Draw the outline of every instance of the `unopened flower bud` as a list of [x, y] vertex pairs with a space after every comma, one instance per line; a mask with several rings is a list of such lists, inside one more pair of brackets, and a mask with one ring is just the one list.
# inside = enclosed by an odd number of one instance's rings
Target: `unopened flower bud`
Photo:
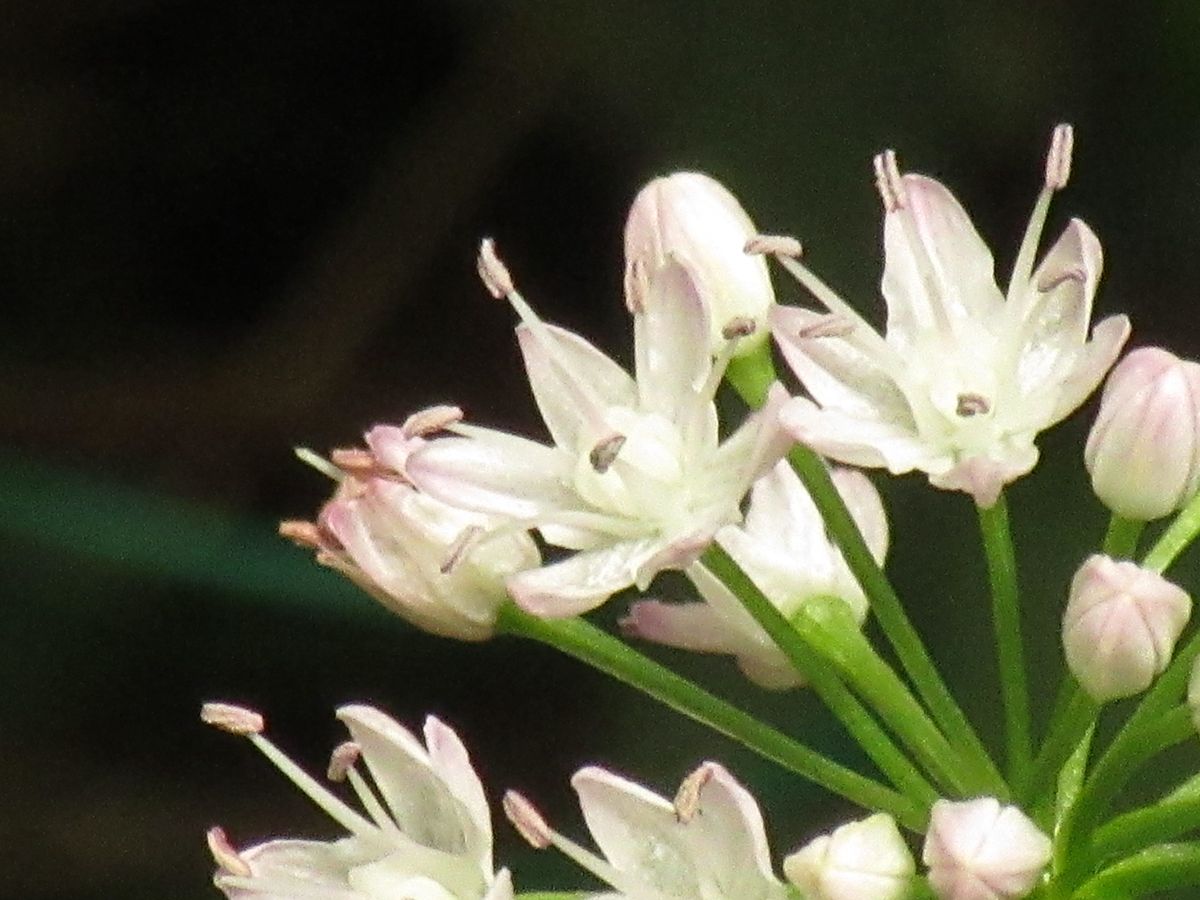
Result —
[[703, 173], [679, 172], [652, 180], [636, 195], [625, 226], [625, 288], [628, 305], [636, 312], [650, 302], [649, 286], [656, 273], [671, 260], [683, 266], [708, 309], [711, 342], [714, 353], [727, 343], [723, 331], [730, 321], [745, 320], [755, 323], [753, 333], [739, 339], [738, 352], [747, 352], [767, 338], [766, 315], [775, 298], [765, 258], [745, 253], [746, 243], [758, 232], [737, 199], [721, 184]]
[[1063, 642], [1069, 670], [1092, 698], [1099, 702], [1130, 696], [1146, 689], [1169, 662], [1176, 642], [1190, 615], [1191, 601], [1187, 593], [1156, 573], [1126, 561], [1116, 561], [1103, 555], [1093, 555], [1084, 563], [1073, 578], [1063, 624]]
[[994, 798], [986, 797], [967, 801], [938, 800], [932, 807], [930, 823], [923, 850], [923, 861], [929, 868], [929, 881], [938, 897], [944, 900], [1013, 900], [1027, 896], [1034, 888], [1051, 857], [1052, 841], [1016, 806], [1003, 806]]
[[1130, 353], [1112, 372], [1103, 391], [1100, 409], [1085, 446], [1085, 460], [1097, 496], [1113, 511], [1127, 518], [1145, 521], [1165, 516], [1183, 506], [1200, 488], [1200, 364], [1183, 360], [1159, 348], [1143, 348]]
[[914, 861], [893, 819], [885, 814], [876, 814], [865, 819], [844, 824], [829, 834], [821, 835], [785, 859], [783, 865], [785, 876], [811, 900], [900, 900], [908, 894], [915, 869]]

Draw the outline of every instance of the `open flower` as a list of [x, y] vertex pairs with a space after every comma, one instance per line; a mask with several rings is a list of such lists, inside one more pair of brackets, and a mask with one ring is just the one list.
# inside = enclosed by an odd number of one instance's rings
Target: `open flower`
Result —
[[617, 591], [635, 583], [644, 587], [659, 569], [684, 567], [700, 554], [720, 526], [740, 519], [739, 503], [752, 482], [784, 454], [789, 442], [775, 423], [786, 393], [777, 386], [766, 405], [721, 443], [713, 399], [736, 341], [714, 361], [708, 353], [706, 305], [680, 265], [663, 266], [652, 282], [653, 299], [633, 314], [637, 380], [583, 338], [541, 321], [516, 291], [488, 241], [483, 242], [479, 264], [486, 284], [498, 296], [506, 296], [524, 321], [516, 330], [533, 393], [554, 443], [547, 445], [496, 430], [462, 424], [449, 427], [460, 436], [432, 440], [407, 458], [407, 475], [420, 490], [453, 506], [507, 517], [539, 529], [546, 541], [578, 552], [565, 560], [511, 577], [507, 585], [516, 602], [536, 615], [565, 616], [592, 609]]
[[[818, 597], [842, 599], [860, 625], [868, 612], [867, 600], [838, 549], [827, 534], [820, 513], [792, 468], [782, 461], [754, 484], [744, 526], [727, 526], [717, 533], [717, 540], [775, 606], [787, 617], [792, 617], [804, 602]], [[794, 666], [728, 588], [698, 562], [686, 570], [704, 599], [702, 603], [671, 604], [653, 600], [635, 602], [622, 625], [627, 634], [688, 650], [733, 655], [747, 677], [764, 687], [781, 690], [803, 684]], [[838, 468], [832, 472], [833, 480], [878, 562], [883, 563], [888, 543], [888, 522], [877, 491], [862, 472]]]
[[1123, 315], [1101, 321], [1087, 339], [1093, 299], [1103, 258], [1097, 237], [1076, 218], [1033, 269], [1051, 194], [1065, 186], [1069, 174], [1071, 130], [1059, 125], [1048, 157], [1045, 185], [1035, 206], [1005, 298], [995, 283], [992, 256], [955, 197], [938, 181], [919, 175], [900, 175], [891, 151], [875, 159], [885, 208], [883, 293], [888, 309], [886, 336], [882, 336], [797, 260], [780, 255], [781, 261], [828, 310], [828, 314], [777, 306], [772, 313], [773, 332], [782, 351], [812, 399], [795, 398], [783, 412], [783, 423], [796, 438], [826, 456], [854, 465], [888, 468], [894, 474], [923, 470], [936, 487], [970, 493], [981, 507], [994, 504], [1003, 486], [1031, 470], [1037, 461], [1036, 435], [1073, 412], [1098, 385], [1128, 337], [1129, 323]]
[[784, 900], [787, 891], [773, 873], [761, 814], [753, 797], [719, 763], [705, 762], [684, 781], [673, 803], [637, 784], [597, 767], [582, 768], [572, 779], [586, 823], [604, 858], [552, 830], [528, 800], [511, 790], [504, 797], [505, 812], [524, 837], [538, 849], [553, 846], [614, 889], [617, 897], [633, 900]]
[[[435, 718], [427, 717], [424, 730], [425, 747], [408, 731], [374, 707], [357, 705], [341, 707], [337, 713], [353, 739], [335, 749], [328, 773], [333, 780], [348, 780], [367, 814], [355, 810], [305, 772], [262, 735], [262, 717], [249, 710], [224, 704], [205, 704], [201, 719], [228, 732], [244, 735], [350, 836], [336, 841], [277, 839], [238, 852], [218, 827], [209, 832], [209, 844], [218, 866], [214, 882], [231, 900], [292, 900], [298, 896], [318, 900], [513, 900], [512, 884], [507, 870], [493, 872], [491, 820], [482, 786], [456, 733]], [[375, 789], [356, 768], [359, 756], [364, 760]]]

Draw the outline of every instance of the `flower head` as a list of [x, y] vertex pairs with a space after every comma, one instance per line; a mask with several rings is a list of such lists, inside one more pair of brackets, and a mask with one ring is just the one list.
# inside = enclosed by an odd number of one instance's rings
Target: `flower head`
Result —
[[1068, 604], [1064, 614], [1062, 638], [1069, 670], [1097, 703], [1128, 696], [1144, 691], [1170, 661], [1177, 640], [1189, 618], [1192, 604], [1188, 594], [1156, 573], [1129, 561], [1117, 561], [1103, 555], [1093, 555], [1086, 560], [1072, 580]]
[[746, 242], [756, 235], [756, 228], [736, 198], [720, 183], [703, 173], [678, 172], [654, 179], [644, 186], [633, 201], [625, 227], [625, 287], [627, 302], [633, 312], [654, 301], [651, 286], [660, 268], [676, 263], [685, 271], [697, 293], [704, 299], [708, 315], [710, 348], [716, 354], [729, 341], [725, 331], [727, 324], [742, 318], [754, 324], [754, 333], [738, 343], [736, 352], [741, 355], [766, 338], [766, 315], [775, 298], [765, 259], [744, 253]]
[[[427, 717], [424, 730], [425, 746], [388, 716], [369, 706], [344, 706], [337, 713], [353, 739], [335, 749], [330, 765], [329, 778], [349, 781], [367, 814], [358, 812], [301, 769], [260, 733], [263, 720], [252, 712], [221, 704], [207, 704], [202, 712], [203, 720], [247, 737], [314, 802], [350, 834], [337, 841], [274, 840], [240, 851], [231, 846], [220, 828], [209, 832], [209, 843], [218, 867], [214, 882], [229, 898], [275, 900], [300, 896], [328, 900], [513, 900], [512, 885], [507, 871], [493, 872], [490, 816], [482, 787], [458, 735], [434, 717]], [[374, 783], [374, 790], [356, 766], [360, 755]]]
[[921, 469], [936, 487], [970, 493], [981, 507], [994, 504], [1002, 487], [1031, 470], [1037, 461], [1036, 435], [1073, 412], [1098, 385], [1128, 336], [1129, 322], [1123, 315], [1104, 319], [1087, 339], [1093, 298], [1101, 269], [1101, 247], [1088, 225], [1074, 218], [1035, 270], [1033, 265], [1051, 195], [1065, 185], [1069, 169], [1071, 134], [1069, 126], [1058, 127], [1048, 160], [1045, 184], [1034, 210], [1005, 298], [995, 283], [992, 256], [955, 197], [941, 183], [921, 175], [900, 175], [892, 152], [877, 157], [876, 166], [885, 207], [883, 293], [888, 309], [886, 337], [881, 335], [797, 260], [780, 254], [780, 261], [827, 307], [828, 314], [777, 306], [772, 313], [773, 331], [783, 353], [813, 399], [795, 398], [783, 412], [783, 422], [793, 435], [822, 454], [853, 465], [884, 467], [895, 474]]
[[915, 871], [914, 860], [893, 819], [885, 814], [875, 814], [865, 819], [844, 824], [829, 834], [819, 836], [784, 860], [784, 870], [788, 880], [800, 888], [810, 900], [901, 900], [908, 896]]
[[752, 796], [719, 763], [705, 762], [684, 781], [673, 803], [636, 784], [595, 766], [581, 769], [572, 779], [586, 823], [602, 854], [602, 858], [552, 830], [525, 798], [511, 791], [505, 796], [504, 809], [520, 832], [537, 848], [553, 846], [616, 890], [615, 896], [632, 900], [785, 900], [785, 886], [773, 875], [761, 814]]
[[1098, 414], [1085, 446], [1085, 461], [1098, 497], [1113, 511], [1127, 518], [1149, 521], [1166, 515], [1182, 507], [1200, 488], [1200, 364], [1182, 360], [1163, 349], [1146, 347], [1133, 351], [1114, 368], [1105, 385]]
[[995, 798], [985, 797], [961, 802], [941, 800], [934, 803], [923, 852], [923, 860], [929, 868], [929, 882], [942, 900], [1015, 900], [1026, 896], [1032, 891], [1051, 857], [1052, 841], [1016, 806], [1002, 806]]
[[[842, 600], [860, 625], [867, 613], [867, 599], [828, 534], [817, 508], [791, 467], [782, 460], [754, 484], [744, 524], [727, 526], [717, 533], [717, 540], [785, 616], [793, 615], [805, 602], [820, 597]], [[650, 600], [636, 602], [621, 625], [631, 635], [689, 650], [733, 655], [746, 676], [766, 688], [783, 689], [803, 684], [794, 666], [723, 583], [699, 563], [686, 569], [705, 602], [673, 604]], [[831, 473], [834, 482], [856, 521], [877, 561], [883, 563], [888, 543], [888, 523], [879, 495], [862, 472], [838, 468]]]
[[708, 353], [706, 304], [681, 266], [667, 265], [652, 279], [653, 300], [633, 313], [637, 379], [578, 335], [542, 322], [513, 288], [511, 279], [486, 241], [481, 251], [481, 269], [490, 288], [508, 298], [523, 320], [516, 331], [534, 396], [554, 443], [547, 445], [492, 429], [462, 424], [449, 426], [458, 436], [432, 440], [409, 457], [405, 471], [419, 490], [453, 506], [501, 516], [538, 528], [548, 542], [578, 552], [562, 561], [510, 577], [507, 586], [517, 603], [540, 615], [571, 615], [597, 606], [613, 593], [636, 582], [643, 587], [660, 569], [681, 567], [695, 559], [722, 525], [740, 519], [739, 503], [752, 481], [779, 459], [789, 443], [774, 422], [785, 395], [781, 387], [772, 392], [770, 401], [722, 443], [713, 400], [735, 341], [714, 361]]

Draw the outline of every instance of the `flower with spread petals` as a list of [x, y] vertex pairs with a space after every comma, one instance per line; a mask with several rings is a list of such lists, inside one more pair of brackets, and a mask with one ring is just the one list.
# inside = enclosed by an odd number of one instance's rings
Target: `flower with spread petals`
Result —
[[1155, 572], [1128, 561], [1117, 561], [1102, 555], [1093, 555], [1086, 560], [1072, 580], [1067, 608], [1064, 614], [1062, 638], [1069, 670], [1097, 703], [1133, 695], [1146, 689], [1170, 662], [1174, 647], [1190, 616], [1192, 602], [1187, 593]]
[[881, 813], [842, 825], [829, 834], [819, 836], [784, 860], [784, 872], [790, 882], [800, 888], [806, 900], [902, 900], [909, 895], [915, 870], [914, 859], [891, 816]]
[[940, 800], [933, 804], [922, 860], [929, 868], [928, 879], [940, 900], [1015, 900], [1026, 896], [1034, 889], [1051, 857], [1052, 841], [1016, 806], [1003, 806], [994, 798], [986, 797], [960, 802]]
[[777, 413], [787, 394], [776, 385], [767, 404], [721, 442], [713, 399], [735, 341], [714, 361], [708, 353], [706, 304], [680, 265], [664, 266], [651, 285], [653, 300], [634, 313], [636, 379], [577, 334], [542, 322], [513, 288], [508, 274], [486, 240], [479, 259], [485, 282], [497, 296], [506, 296], [524, 321], [516, 331], [534, 396], [554, 443], [548, 445], [492, 429], [461, 424], [449, 427], [459, 435], [431, 441], [408, 458], [406, 473], [419, 490], [451, 505], [509, 518], [537, 528], [548, 542], [577, 552], [567, 559], [508, 578], [508, 590], [519, 605], [538, 615], [567, 616], [594, 608], [615, 592], [636, 583], [643, 588], [658, 570], [684, 567], [703, 551], [718, 528], [740, 518], [739, 504], [752, 482], [782, 456], [790, 442], [777, 426]]
[[637, 784], [597, 767], [582, 768], [572, 779], [587, 826], [604, 857], [595, 854], [552, 830], [525, 797], [511, 791], [504, 798], [505, 812], [523, 836], [538, 849], [553, 846], [614, 889], [615, 893], [602, 896], [642, 900], [784, 900], [787, 888], [773, 875], [762, 817], [754, 798], [719, 763], [705, 762], [684, 781], [673, 803]]
[[780, 261], [826, 307], [828, 314], [777, 306], [772, 312], [772, 330], [784, 355], [812, 399], [794, 398], [783, 411], [783, 423], [798, 440], [824, 455], [852, 465], [886, 468], [894, 474], [923, 470], [936, 487], [967, 492], [984, 508], [995, 503], [1004, 485], [1031, 471], [1037, 460], [1036, 435], [1073, 412], [1099, 384], [1128, 337], [1129, 323], [1123, 315], [1102, 320], [1087, 338], [1093, 298], [1101, 270], [1101, 247], [1088, 225], [1074, 218], [1034, 270], [1034, 262], [1051, 195], [1066, 184], [1070, 157], [1070, 128], [1058, 127], [1048, 160], [1046, 182], [1030, 221], [1005, 298], [996, 284], [991, 254], [955, 197], [938, 181], [919, 175], [900, 175], [891, 151], [875, 159], [885, 206], [883, 294], [887, 304], [887, 329], [884, 337], [797, 260], [779, 253]]
[[1182, 360], [1163, 349], [1147, 347], [1133, 351], [1114, 368], [1103, 390], [1099, 412], [1085, 444], [1085, 461], [1096, 494], [1111, 510], [1126, 518], [1147, 521], [1165, 516], [1185, 505], [1200, 490], [1200, 364]]
[[423, 435], [452, 423], [461, 415], [453, 408], [437, 408], [416, 413], [402, 427], [376, 426], [366, 437], [369, 450], [334, 451], [334, 464], [344, 467], [336, 494], [322, 509], [317, 524], [284, 522], [283, 533], [316, 549], [318, 561], [340, 571], [375, 597], [384, 605], [424, 631], [464, 640], [482, 640], [492, 635], [498, 608], [509, 599], [505, 580], [515, 573], [540, 566], [541, 559], [535, 543], [526, 531], [507, 528], [499, 518], [453, 507], [418, 491], [404, 479], [408, 457], [427, 441]]
[[755, 324], [754, 332], [739, 343], [735, 352], [740, 356], [766, 339], [766, 314], [774, 302], [774, 293], [765, 259], [744, 253], [745, 243], [756, 235], [756, 228], [739, 202], [724, 186], [710, 176], [696, 172], [678, 172], [654, 179], [644, 186], [633, 201], [626, 223], [624, 237], [626, 261], [625, 293], [632, 312], [653, 301], [650, 287], [659, 270], [672, 262], [683, 267], [697, 293], [704, 299], [708, 314], [710, 349], [715, 355], [729, 341], [724, 331], [728, 323], [741, 319]]
[[[513, 900], [513, 891], [508, 871], [493, 872], [490, 814], [481, 784], [456, 733], [435, 718], [427, 717], [424, 730], [425, 746], [398, 723], [370, 706], [344, 706], [336, 713], [349, 730], [352, 740], [336, 748], [330, 763], [329, 778], [349, 781], [367, 814], [360, 813], [303, 770], [262, 735], [262, 718], [249, 710], [223, 704], [205, 704], [201, 717], [211, 725], [248, 737], [285, 775], [350, 835], [337, 841], [279, 839], [237, 851], [218, 827], [209, 832], [209, 844], [218, 865], [214, 884], [232, 900], [293, 900], [299, 896], [316, 900]], [[356, 768], [360, 755], [375, 787]]]
[[[818, 598], [835, 598], [844, 602], [859, 625], [867, 614], [867, 599], [825, 529], [824, 521], [802, 483], [788, 464], [782, 461], [754, 484], [744, 525], [727, 526], [717, 533], [717, 540], [784, 616], [791, 617], [805, 602]], [[647, 600], [634, 603], [622, 626], [631, 635], [687, 650], [733, 655], [746, 677], [769, 689], [786, 689], [804, 683], [788, 659], [728, 588], [699, 562], [686, 570], [705, 602], [676, 604]], [[888, 546], [888, 524], [879, 494], [863, 473], [836, 467], [831, 477], [878, 562], [882, 563]]]

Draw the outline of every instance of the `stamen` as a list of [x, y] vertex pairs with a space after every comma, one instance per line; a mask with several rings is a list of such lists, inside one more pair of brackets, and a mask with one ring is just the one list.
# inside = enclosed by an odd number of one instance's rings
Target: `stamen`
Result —
[[1081, 284], [1086, 282], [1087, 276], [1085, 271], [1080, 267], [1076, 266], [1062, 272], [1044, 275], [1036, 284], [1037, 290], [1042, 293], [1046, 293], [1069, 281], [1074, 281]]
[[540, 813], [529, 800], [519, 793], [510, 789], [502, 797], [502, 807], [506, 816], [517, 831], [532, 847], [539, 850], [548, 848], [552, 843], [552, 831]]
[[1047, 155], [1045, 173], [1045, 185], [1048, 190], [1057, 191], [1066, 187], [1070, 176], [1073, 151], [1073, 127], [1069, 124], [1063, 123], [1056, 126], [1053, 132], [1050, 147]]
[[747, 337], [755, 333], [758, 327], [757, 323], [752, 317], [744, 316], [739, 316], [728, 321], [722, 328], [722, 336], [727, 340], [733, 340]]
[[510, 274], [507, 268], [496, 253], [493, 238], [484, 238], [481, 242], [477, 262], [478, 273], [487, 290], [497, 299], [502, 299], [516, 291]]
[[747, 240], [743, 248], [745, 253], [751, 255], [769, 255], [798, 258], [803, 254], [802, 243], [793, 236], [779, 235], [759, 234]]
[[855, 323], [843, 316], [831, 313], [822, 317], [808, 325], [803, 327], [796, 334], [801, 339], [816, 339], [833, 337], [842, 338], [849, 336], [855, 329]]
[[593, 469], [599, 474], [605, 474], [616, 459], [627, 440], [627, 436], [620, 434], [614, 434], [599, 441], [592, 449], [589, 454], [589, 461]]
[[401, 427], [402, 434], [409, 438], [423, 436], [445, 430], [450, 425], [462, 420], [463, 412], [460, 407], [449, 405], [437, 405], [416, 412], [407, 418]]
[[228, 839], [224, 829], [219, 826], [214, 826], [207, 831], [206, 840], [211, 854], [218, 867], [232, 875], [242, 877], [251, 877], [253, 873], [249, 865], [237, 852]]
[[356, 795], [377, 826], [393, 833], [398, 833], [399, 829], [382, 805], [378, 798], [355, 768], [362, 752], [360, 745], [353, 741], [346, 741], [339, 745], [332, 751], [327, 771], [328, 779], [335, 782], [349, 781]]
[[361, 756], [361, 747], [355, 741], [346, 741], [339, 745], [332, 751], [326, 774], [328, 780], [339, 783], [345, 780], [348, 773], [353, 767]]
[[340, 483], [344, 478], [344, 473], [330, 462], [309, 448], [303, 447], [293, 447], [294, 453], [301, 461], [335, 481]]
[[282, 520], [278, 526], [278, 534], [282, 537], [305, 549], [318, 550], [325, 546], [325, 541], [320, 527], [315, 523], [303, 520]]
[[243, 736], [256, 735], [264, 731], [265, 725], [262, 715], [250, 709], [236, 705], [217, 702], [209, 702], [202, 705], [200, 717], [202, 722], [234, 735]]
[[380, 465], [371, 451], [359, 448], [339, 448], [331, 451], [329, 461], [339, 469], [348, 474], [369, 477], [380, 473]]
[[876, 179], [876, 186], [882, 200], [886, 212], [890, 213], [902, 208], [905, 204], [905, 194], [902, 180], [898, 167], [896, 154], [894, 150], [888, 149], [874, 157], [873, 163]]
[[689, 823], [695, 816], [698, 811], [702, 791], [711, 779], [713, 775], [713, 768], [708, 762], [700, 766], [682, 781], [673, 802], [677, 820], [683, 824]]
[[462, 562], [478, 542], [484, 531], [483, 527], [478, 525], [472, 525], [463, 529], [457, 536], [451, 546], [447, 556], [440, 566], [439, 571], [444, 575], [451, 574]]
[[989, 401], [984, 396], [974, 393], [964, 393], [957, 396], [956, 413], [959, 417], [967, 418], [987, 414], [991, 408]]

